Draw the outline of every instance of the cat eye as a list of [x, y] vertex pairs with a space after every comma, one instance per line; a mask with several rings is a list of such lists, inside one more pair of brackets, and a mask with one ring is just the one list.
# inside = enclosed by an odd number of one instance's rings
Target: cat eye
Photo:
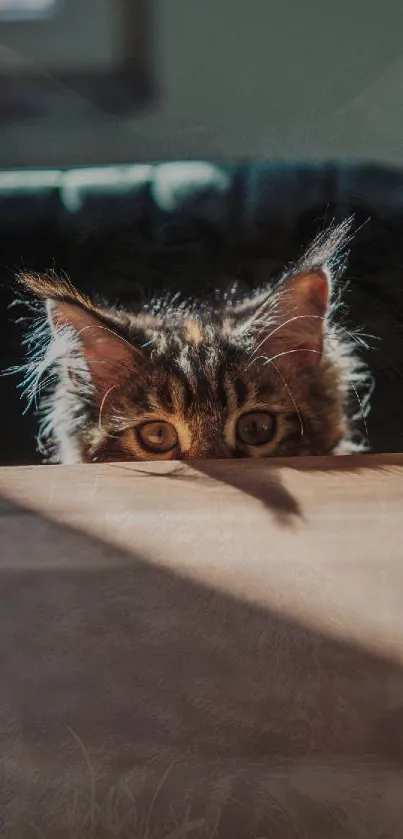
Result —
[[239, 441], [249, 446], [260, 446], [269, 443], [273, 437], [275, 432], [275, 421], [273, 415], [267, 412], [262, 412], [258, 411], [245, 414], [238, 420], [236, 431], [237, 435]]
[[137, 435], [142, 446], [149, 451], [155, 453], [165, 453], [171, 451], [178, 443], [178, 436], [175, 428], [171, 423], [162, 421], [151, 421], [143, 424], [137, 430]]

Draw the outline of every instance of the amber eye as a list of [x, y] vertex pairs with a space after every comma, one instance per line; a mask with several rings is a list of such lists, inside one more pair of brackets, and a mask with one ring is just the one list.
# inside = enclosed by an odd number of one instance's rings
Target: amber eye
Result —
[[178, 436], [175, 428], [171, 423], [160, 421], [151, 421], [143, 424], [137, 430], [137, 435], [142, 446], [150, 452], [159, 453], [165, 453], [171, 451], [178, 443]]
[[253, 412], [242, 415], [238, 421], [236, 431], [239, 441], [249, 446], [260, 446], [269, 443], [273, 437], [275, 432], [275, 422], [272, 414], [265, 412]]

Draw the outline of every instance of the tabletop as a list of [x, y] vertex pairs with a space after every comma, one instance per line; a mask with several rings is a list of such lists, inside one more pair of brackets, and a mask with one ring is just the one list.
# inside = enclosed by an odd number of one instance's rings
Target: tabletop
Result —
[[334, 819], [334, 835], [400, 836], [403, 813], [400, 788], [403, 778], [403, 455], [287, 459], [283, 460], [101, 464], [73, 466], [14, 467], [0, 469], [0, 600], [3, 617], [0, 644], [0, 835], [26, 837], [39, 822], [44, 836], [80, 837], [207, 836], [261, 836], [276, 827], [278, 838], [321, 834]]

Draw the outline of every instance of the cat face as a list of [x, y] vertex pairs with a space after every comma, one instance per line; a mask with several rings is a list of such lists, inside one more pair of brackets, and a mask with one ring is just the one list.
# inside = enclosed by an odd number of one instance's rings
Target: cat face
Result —
[[36, 389], [45, 371], [53, 373], [53, 383], [47, 396], [42, 401], [42, 436], [47, 439], [53, 461], [70, 462], [281, 456], [331, 453], [349, 450], [354, 423], [348, 405], [350, 391], [364, 377], [342, 333], [332, 325], [330, 314], [331, 276], [329, 266], [318, 261], [318, 245], [314, 260], [312, 248], [296, 268], [287, 272], [276, 286], [241, 302], [230, 302], [216, 307], [158, 301], [138, 313], [95, 305], [68, 284], [52, 277], [24, 276], [23, 283], [46, 301], [47, 335], [32, 358], [27, 388]]
[[214, 324], [212, 312], [199, 319], [172, 312], [159, 323], [147, 318], [147, 328], [142, 327], [142, 317], [133, 319], [132, 328], [125, 332], [128, 340], [133, 329], [142, 333], [134, 343], [143, 350], [132, 353], [129, 344], [115, 349], [125, 355], [121, 370], [107, 373], [91, 415], [92, 432], [88, 436], [91, 449], [90, 458], [104, 459], [157, 460], [190, 458], [265, 457], [272, 455], [329, 452], [339, 443], [346, 431], [336, 372], [328, 366], [326, 376], [322, 368], [319, 374], [317, 358], [297, 364], [267, 362], [267, 358], [287, 350], [273, 339], [272, 346], [265, 346], [263, 357], [254, 357], [259, 338], [252, 342], [249, 335], [236, 330], [227, 315]]

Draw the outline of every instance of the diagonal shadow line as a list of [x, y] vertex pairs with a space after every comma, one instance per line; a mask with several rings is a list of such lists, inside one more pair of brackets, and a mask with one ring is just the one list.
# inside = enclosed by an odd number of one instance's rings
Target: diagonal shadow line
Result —
[[[329, 773], [327, 795], [337, 793], [333, 813], [357, 806], [357, 783], [362, 797], [362, 818], [367, 819], [369, 803], [379, 788], [383, 764], [403, 772], [403, 671], [396, 663], [347, 642], [337, 641], [266, 608], [256, 607], [154, 565], [151, 558], [125, 551], [3, 499], [0, 521], [3, 548], [0, 561], [2, 628], [0, 639], [0, 836], [11, 836], [10, 818], [39, 819], [44, 836], [71, 838], [71, 796], [74, 790], [88, 810], [89, 764], [92, 794], [104, 802], [106, 792], [128, 772], [137, 808], [148, 807], [153, 784], [172, 766], [166, 787], [153, 810], [153, 823], [165, 825], [169, 809], [192, 792], [204, 814], [211, 797], [229, 786], [217, 837], [250, 835], [251, 812], [259, 835], [272, 828], [277, 796], [270, 807], [272, 782], [275, 775], [274, 790], [290, 788], [290, 778], [303, 757], [319, 766], [320, 778]], [[311, 825], [319, 813], [329, 819], [328, 796], [322, 807], [315, 793], [303, 799], [298, 826]], [[353, 763], [353, 783], [350, 803], [334, 786], [334, 761], [345, 780]], [[377, 797], [377, 812], [389, 817], [401, 806], [401, 779], [396, 799]], [[294, 821], [287, 822], [287, 802], [283, 807], [286, 821], [275, 832], [279, 839], [291, 839]], [[87, 765], [70, 731], [82, 740], [88, 760]], [[97, 819], [102, 805], [93, 800], [93, 819]], [[266, 807], [257, 807], [266, 788]], [[99, 836], [86, 830], [73, 836]], [[19, 830], [20, 839], [33, 835]]]
[[209, 460], [190, 462], [191, 466], [201, 473], [246, 493], [257, 500], [271, 511], [280, 526], [292, 527], [297, 519], [303, 520], [304, 516], [300, 501], [289, 490], [284, 483], [282, 471], [288, 469], [304, 472], [325, 472], [331, 474], [346, 473], [364, 479], [367, 471], [391, 471], [396, 465], [403, 465], [403, 455], [382, 455], [384, 456], [364, 455], [357, 456], [309, 457], [285, 458], [279, 461], [274, 458], [261, 459], [258, 463], [249, 461], [240, 464], [235, 460]]
[[[394, 467], [403, 465], [403, 455], [399, 454], [370, 455], [284, 458], [280, 461], [274, 458], [263, 459], [256, 462], [227, 459], [217, 460], [200, 460], [166, 463], [170, 468], [163, 472], [153, 472], [152, 467], [149, 463], [136, 463], [135, 474], [164, 479], [179, 480], [195, 482], [195, 472], [212, 480], [221, 482], [249, 495], [264, 505], [274, 516], [279, 525], [292, 527], [297, 518], [303, 519], [303, 512], [300, 502], [286, 487], [283, 480], [282, 469], [286, 468], [304, 472], [348, 473], [363, 478], [368, 471], [391, 471]], [[114, 464], [121, 470], [126, 470], [133, 478], [134, 468], [121, 464]]]
[[150, 469], [150, 464], [136, 464], [135, 470], [122, 464], [110, 464], [122, 470], [126, 470], [132, 477], [140, 475], [157, 478], [194, 482], [202, 476], [219, 483], [223, 483], [252, 496], [270, 510], [279, 524], [292, 526], [294, 519], [303, 515], [298, 502], [282, 482], [280, 472], [267, 462], [263, 463], [259, 470], [250, 471], [244, 463], [241, 467], [235, 460], [194, 460], [196, 461], [174, 462], [169, 470], [155, 472]]
[[285, 526], [292, 526], [297, 518], [303, 518], [302, 510], [299, 502], [286, 487], [283, 482], [280, 470], [267, 460], [256, 468], [243, 468], [236, 465], [236, 461], [218, 460], [214, 461], [204, 460], [190, 464], [199, 472], [214, 480], [231, 486], [236, 489], [246, 493], [257, 500], [272, 513], [278, 524]]

